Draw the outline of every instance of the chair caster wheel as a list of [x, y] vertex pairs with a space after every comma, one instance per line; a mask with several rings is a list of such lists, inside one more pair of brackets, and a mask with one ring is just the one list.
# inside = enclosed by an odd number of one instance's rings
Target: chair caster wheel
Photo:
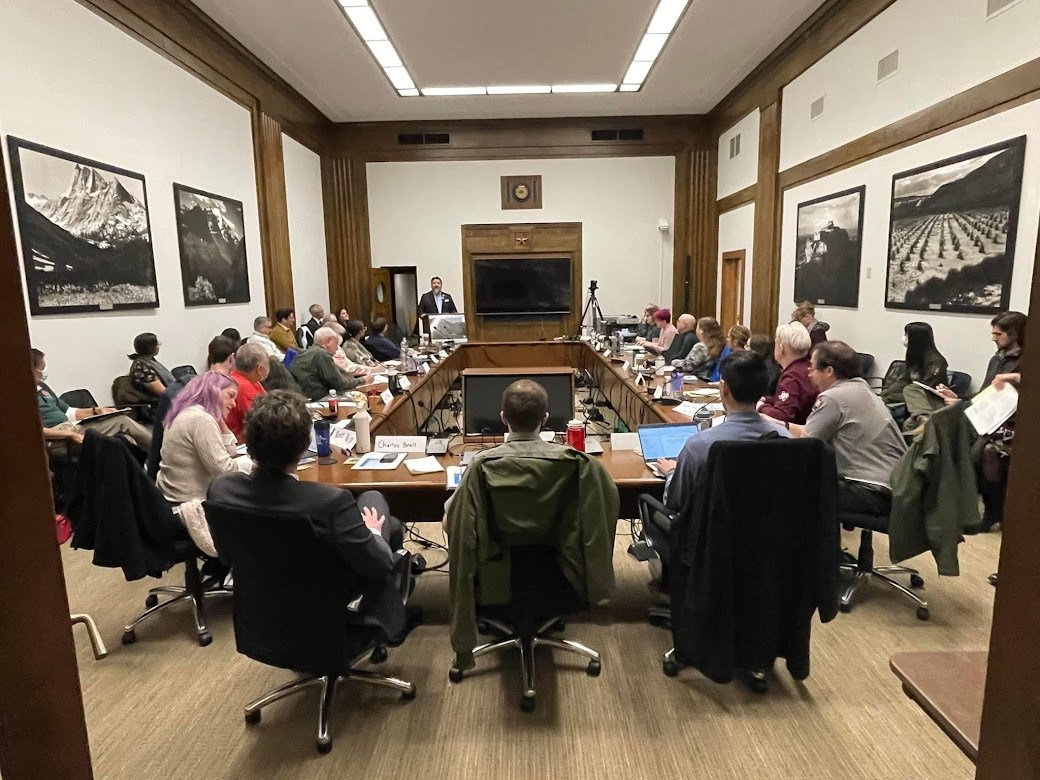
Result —
[[133, 644], [137, 641], [136, 632], [132, 629], [124, 632], [121, 638], [122, 645], [129, 645]]
[[462, 671], [456, 667], [452, 667], [449, 671], [449, 680], [454, 683], [459, 683], [463, 680], [463, 675]]
[[212, 635], [207, 631], [198, 634], [197, 639], [198, 643], [200, 647], [204, 647], [209, 646], [212, 642]]
[[384, 646], [381, 645], [374, 648], [369, 659], [372, 664], [380, 664], [384, 662], [388, 659], [388, 649]]
[[495, 633], [491, 626], [487, 622], [483, 620], [479, 620], [477, 623], [477, 630], [480, 635], [485, 636]]
[[251, 725], [255, 725], [260, 723], [262, 718], [262, 714], [260, 710], [258, 710], [251, 712], [246, 712], [244, 716], [245, 722]]
[[532, 695], [531, 697], [525, 696], [520, 703], [520, 709], [526, 713], [530, 713], [534, 711], [536, 707], [536, 699]]
[[601, 671], [601, 662], [594, 660], [589, 662], [586, 671], [588, 676], [596, 677], [600, 675]]
[[561, 633], [565, 631], [567, 627], [566, 621], [562, 619], [558, 619], [549, 627], [548, 632]]
[[316, 748], [319, 754], [326, 755], [332, 750], [332, 741], [328, 738], [323, 739], [319, 738], [316, 742]]
[[679, 675], [680, 668], [679, 664], [672, 660], [665, 660], [662, 665], [662, 669], [665, 676], [674, 678]]
[[417, 688], [413, 683], [408, 690], [401, 693], [401, 699], [406, 701], [410, 701], [416, 698], [417, 692]]
[[840, 602], [839, 605], [839, 610], [843, 613], [848, 613], [852, 610], [852, 605], [848, 603], [844, 603]]
[[916, 611], [916, 616], [919, 620], [923, 621], [927, 621], [930, 617], [930, 613], [927, 607], [918, 607]]
[[155, 607], [158, 603], [158, 594], [149, 594], [145, 600], [145, 607], [149, 609]]
[[767, 683], [763, 676], [761, 677], [752, 674], [749, 681], [749, 686], [751, 691], [757, 694], [765, 694], [768, 689]]
[[910, 584], [911, 588], [918, 589], [923, 588], [925, 584], [923, 578], [915, 574], [910, 576]]

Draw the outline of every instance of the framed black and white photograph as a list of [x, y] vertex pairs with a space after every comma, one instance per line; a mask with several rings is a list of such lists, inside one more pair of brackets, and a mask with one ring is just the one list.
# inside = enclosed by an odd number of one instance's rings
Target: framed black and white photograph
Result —
[[24, 261], [26, 283], [32, 315], [154, 308], [159, 306], [144, 175], [9, 136], [14, 195]]
[[250, 295], [245, 242], [243, 204], [237, 200], [174, 183], [173, 187], [177, 217], [178, 239], [184, 300], [186, 307], [250, 302]]
[[886, 308], [969, 313], [995, 313], [1009, 308], [1026, 143], [1023, 136], [895, 175], [893, 179], [886, 293]]
[[865, 185], [798, 204], [797, 216], [797, 235], [794, 296], [796, 302], [807, 301], [823, 306], [858, 307], [865, 195]]

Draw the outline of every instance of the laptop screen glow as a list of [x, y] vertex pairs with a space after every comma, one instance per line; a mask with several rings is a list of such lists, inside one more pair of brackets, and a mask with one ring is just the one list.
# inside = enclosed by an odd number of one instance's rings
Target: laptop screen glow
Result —
[[644, 425], [638, 428], [640, 445], [645, 461], [650, 462], [663, 458], [668, 459], [676, 458], [689, 437], [697, 433], [698, 429], [696, 424], [677, 423], [677, 424]]

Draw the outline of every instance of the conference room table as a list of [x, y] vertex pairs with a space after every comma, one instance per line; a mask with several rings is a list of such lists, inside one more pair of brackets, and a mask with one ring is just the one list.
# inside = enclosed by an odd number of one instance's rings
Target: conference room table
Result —
[[[609, 408], [630, 432], [642, 424], [691, 422], [691, 418], [653, 397], [652, 392], [664, 382], [660, 376], [646, 376], [646, 384], [638, 384], [631, 367], [626, 367], [624, 358], [606, 357], [584, 341], [461, 343], [422, 375], [409, 377], [412, 386], [385, 405], [379, 396], [369, 396], [372, 442], [379, 436], [416, 435], [441, 402], [454, 390], [463, 371], [470, 368], [522, 370], [528, 368], [569, 366], [577, 370], [593, 389], [578, 388], [577, 394], [588, 393], [609, 403]], [[402, 464], [392, 470], [354, 470], [343, 452], [333, 449], [334, 464], [312, 464], [299, 470], [301, 480], [339, 486], [357, 493], [377, 489], [386, 495], [394, 512], [404, 522], [440, 520], [448, 493], [446, 471], [414, 475]], [[613, 450], [608, 439], [602, 441], [603, 454], [596, 455], [619, 489], [621, 500], [620, 518], [637, 517], [636, 500], [642, 492], [661, 497], [664, 482], [648, 469], [640, 453], [632, 450]], [[452, 437], [446, 454], [435, 456], [443, 468], [461, 465], [461, 453], [495, 446], [502, 438], [459, 436]], [[355, 414], [353, 407], [340, 410], [340, 419]], [[686, 384], [684, 390], [704, 388], [706, 383]], [[708, 403], [719, 399], [705, 397], [697, 399]], [[424, 457], [421, 452], [406, 457]]]

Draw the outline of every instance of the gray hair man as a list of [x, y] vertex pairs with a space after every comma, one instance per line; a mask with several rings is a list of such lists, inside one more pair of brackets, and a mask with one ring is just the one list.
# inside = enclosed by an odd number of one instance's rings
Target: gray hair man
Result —
[[333, 358], [340, 345], [340, 338], [331, 327], [320, 327], [314, 334], [314, 344], [297, 356], [290, 367], [290, 371], [296, 379], [304, 393], [313, 401], [327, 396], [331, 390], [341, 392], [358, 387], [360, 380], [339, 370]]
[[270, 336], [274, 323], [272, 319], [266, 316], [260, 316], [254, 319], [253, 329], [253, 333], [245, 340], [249, 343], [255, 344], [261, 347], [269, 357], [274, 357], [280, 360], [284, 359], [284, 354], [271, 339]]

